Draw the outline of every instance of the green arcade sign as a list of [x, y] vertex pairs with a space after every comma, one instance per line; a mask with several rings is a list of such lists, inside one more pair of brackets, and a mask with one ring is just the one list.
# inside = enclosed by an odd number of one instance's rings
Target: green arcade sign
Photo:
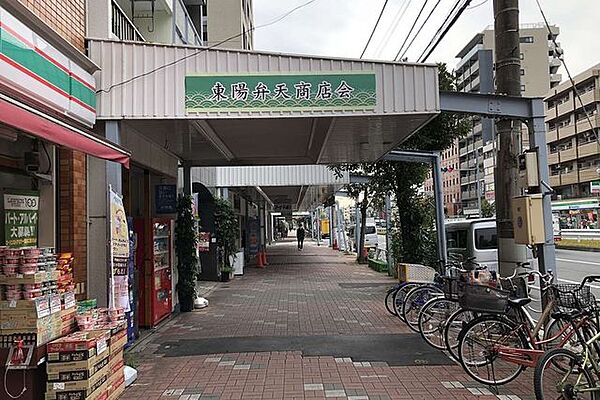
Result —
[[185, 106], [187, 112], [238, 111], [288, 111], [351, 110], [371, 110], [375, 108], [377, 99], [375, 73], [328, 73], [275, 75], [274, 74], [224, 75], [190, 75], [185, 77]]

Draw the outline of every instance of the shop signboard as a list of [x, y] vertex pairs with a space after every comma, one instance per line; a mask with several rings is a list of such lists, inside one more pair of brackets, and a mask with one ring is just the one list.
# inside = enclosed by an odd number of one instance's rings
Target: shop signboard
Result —
[[155, 205], [157, 214], [172, 214], [176, 213], [177, 201], [177, 189], [176, 185], [172, 184], [161, 184], [155, 186]]
[[112, 286], [110, 304], [111, 308], [121, 308], [126, 312], [130, 311], [129, 304], [128, 260], [130, 255], [129, 243], [129, 233], [128, 224], [121, 196], [117, 193], [109, 185], [109, 192], [110, 226], [109, 230], [110, 234], [110, 270], [112, 279], [111, 288]]
[[12, 248], [25, 247], [36, 247], [38, 244], [38, 226], [39, 196], [38, 192], [32, 191], [7, 191], [4, 195], [5, 233], [5, 245]]
[[200, 112], [270, 111], [291, 111], [356, 110], [375, 110], [377, 99], [375, 72], [321, 72], [313, 73], [269, 74], [225, 75], [198, 74], [185, 76], [185, 103], [186, 111], [191, 113]]
[[595, 194], [599, 194], [600, 192], [600, 181], [593, 181], [591, 182], [590, 183], [590, 193]]
[[260, 243], [259, 239], [260, 235], [260, 226], [258, 218], [249, 218], [247, 225], [247, 233], [248, 237], [247, 240], [248, 246], [248, 250], [251, 255], [254, 255], [258, 253], [260, 249]]
[[93, 126], [96, 119], [96, 90], [94, 77], [52, 44], [32, 30], [2, 7], [0, 7], [0, 72], [0, 82], [37, 101], [89, 126]]

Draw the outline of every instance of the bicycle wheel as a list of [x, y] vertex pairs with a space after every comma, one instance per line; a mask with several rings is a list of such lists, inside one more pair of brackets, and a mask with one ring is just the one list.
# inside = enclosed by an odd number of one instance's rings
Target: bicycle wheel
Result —
[[544, 356], [540, 359], [535, 369], [534, 376], [534, 389], [537, 400], [552, 399], [564, 399], [568, 400], [583, 399], [596, 399], [600, 396], [597, 396], [595, 391], [588, 391], [596, 388], [593, 375], [589, 369], [583, 364], [583, 357], [572, 351], [562, 348], [547, 351]]
[[396, 295], [396, 292], [400, 289], [401, 285], [400, 284], [396, 284], [391, 288], [387, 291], [385, 299], [385, 306], [388, 312], [393, 315], [397, 315], [394, 307], [394, 299]]
[[475, 314], [471, 311], [465, 309], [459, 308], [448, 319], [444, 328], [444, 340], [445, 348], [449, 353], [450, 357], [456, 361], [460, 361], [457, 350], [459, 343], [459, 335], [468, 323], [475, 318]]
[[444, 336], [444, 329], [448, 319], [459, 307], [458, 303], [447, 299], [443, 297], [438, 297], [430, 300], [423, 306], [419, 314], [418, 323], [419, 331], [424, 340], [430, 345], [435, 348], [441, 350], [445, 349]]
[[503, 317], [495, 315], [484, 315], [473, 320], [466, 325], [459, 337], [459, 345], [457, 350], [460, 362], [466, 372], [475, 380], [486, 385], [502, 385], [514, 380], [526, 367], [512, 362], [503, 357], [499, 352], [501, 348], [509, 348], [515, 350], [529, 348], [528, 343], [521, 331], [515, 323]]
[[402, 307], [407, 294], [411, 290], [421, 285], [414, 283], [406, 283], [401, 286], [399, 290], [395, 292], [393, 300], [394, 307], [395, 311], [395, 315], [399, 318], [404, 322], [406, 322], [402, 314]]
[[426, 302], [435, 297], [439, 296], [443, 293], [440, 288], [431, 284], [426, 284], [421, 286], [414, 288], [407, 293], [403, 302], [401, 315], [411, 330], [418, 333], [418, 319], [420, 311]]

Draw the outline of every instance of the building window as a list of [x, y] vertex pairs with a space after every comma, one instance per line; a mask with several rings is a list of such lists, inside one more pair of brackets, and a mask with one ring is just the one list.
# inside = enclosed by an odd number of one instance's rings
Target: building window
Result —
[[525, 85], [521, 85], [521, 88], [520, 88], [522, 92], [525, 91]]
[[520, 43], [534, 43], [534, 38], [531, 36], [523, 36], [525, 37], [520, 37]]
[[524, 60], [524, 53], [520, 53], [520, 60]]
[[523, 76], [525, 75], [525, 70], [524, 69], [520, 69], [520, 75]]

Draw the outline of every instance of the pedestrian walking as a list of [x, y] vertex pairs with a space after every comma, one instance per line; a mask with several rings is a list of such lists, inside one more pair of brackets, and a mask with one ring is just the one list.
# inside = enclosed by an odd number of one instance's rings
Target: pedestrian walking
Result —
[[304, 228], [302, 224], [301, 223], [297, 229], [296, 233], [298, 244], [298, 250], [302, 250], [303, 248], [303, 244], [305, 236], [305, 232]]

